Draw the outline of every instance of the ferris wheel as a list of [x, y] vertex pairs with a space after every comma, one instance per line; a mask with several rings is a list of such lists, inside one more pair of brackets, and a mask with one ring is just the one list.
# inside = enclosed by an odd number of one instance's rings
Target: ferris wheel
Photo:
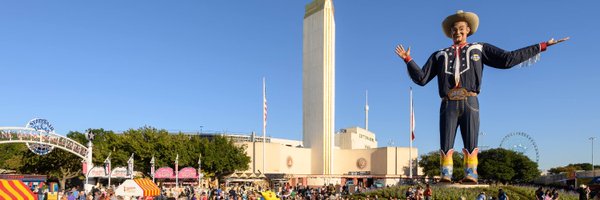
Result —
[[512, 150], [521, 153], [526, 156], [533, 160], [537, 163], [539, 163], [539, 151], [537, 146], [535, 142], [531, 136], [524, 132], [514, 132], [506, 135], [502, 140], [500, 144], [500, 148]]

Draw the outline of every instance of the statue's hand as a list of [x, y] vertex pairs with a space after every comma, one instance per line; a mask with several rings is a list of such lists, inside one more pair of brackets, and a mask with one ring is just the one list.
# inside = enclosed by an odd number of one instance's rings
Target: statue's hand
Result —
[[570, 37], [566, 37], [558, 40], [554, 40], [554, 38], [552, 38], [546, 42], [547, 44], [547, 46], [549, 46], [563, 42], [569, 39], [570, 39]]
[[400, 58], [405, 59], [410, 56], [410, 46], [406, 51], [402, 45], [398, 45], [395, 50], [396, 53]]

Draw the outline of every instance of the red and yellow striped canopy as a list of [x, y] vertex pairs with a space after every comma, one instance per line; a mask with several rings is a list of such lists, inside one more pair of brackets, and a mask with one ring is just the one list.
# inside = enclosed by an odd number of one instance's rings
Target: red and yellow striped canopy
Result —
[[37, 198], [27, 187], [22, 181], [18, 180], [10, 180], [0, 179], [0, 199], [22, 200], [37, 200]]
[[156, 184], [149, 179], [140, 179], [134, 179], [134, 181], [142, 188], [143, 192], [143, 196], [156, 196], [160, 195], [160, 190]]

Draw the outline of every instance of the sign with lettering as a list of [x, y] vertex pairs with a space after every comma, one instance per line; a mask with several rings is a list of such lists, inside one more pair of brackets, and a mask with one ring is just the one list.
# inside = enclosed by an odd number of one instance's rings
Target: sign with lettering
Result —
[[[42, 133], [38, 136], [41, 138], [48, 137], [49, 133], [54, 133], [54, 127], [50, 124], [48, 120], [39, 118], [35, 118], [31, 120], [26, 124], [26, 128], [31, 128], [37, 131], [39, 131]], [[45, 155], [49, 153], [53, 150], [54, 147], [50, 145], [41, 144], [37, 143], [26, 143], [26, 144], [29, 149], [29, 150], [38, 155]]]
[[129, 176], [127, 176], [127, 169], [124, 167], [117, 167], [112, 170], [111, 178], [129, 178]]
[[95, 166], [95, 167], [91, 169], [88, 175], [88, 177], [107, 177], [105, 173], [105, 169], [103, 167]]

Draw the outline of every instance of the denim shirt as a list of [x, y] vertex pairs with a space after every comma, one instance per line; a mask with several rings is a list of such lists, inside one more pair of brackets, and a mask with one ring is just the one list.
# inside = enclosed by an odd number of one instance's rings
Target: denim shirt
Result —
[[456, 66], [455, 62], [458, 62], [460, 76], [459, 87], [465, 88], [469, 92], [479, 93], [482, 81], [483, 69], [484, 65], [500, 69], [507, 69], [530, 60], [536, 58], [539, 53], [545, 50], [546, 44], [542, 43], [529, 46], [513, 51], [506, 51], [490, 44], [486, 43], [470, 43], [460, 46], [454, 45], [450, 47], [436, 51], [431, 55], [421, 69], [413, 59], [406, 62], [409, 74], [414, 83], [423, 86], [430, 82], [434, 77], [438, 76], [438, 82], [439, 94], [441, 98], [446, 97], [449, 91], [456, 86], [454, 75], [455, 71], [454, 66]]

